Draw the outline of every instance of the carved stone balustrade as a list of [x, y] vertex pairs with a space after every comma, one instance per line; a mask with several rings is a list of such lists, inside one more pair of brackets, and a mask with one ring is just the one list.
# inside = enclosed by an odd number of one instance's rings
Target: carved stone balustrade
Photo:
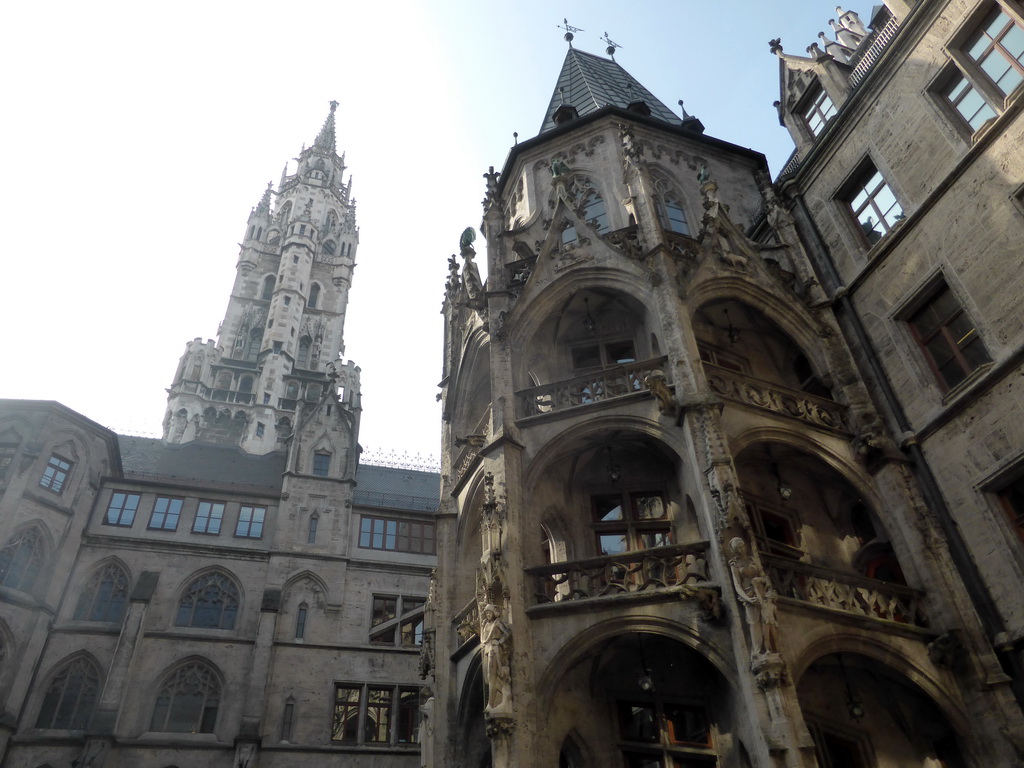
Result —
[[668, 357], [663, 356], [658, 358], [619, 365], [569, 379], [524, 390], [516, 393], [519, 417], [527, 417], [556, 412], [649, 391], [644, 381], [649, 374], [656, 373], [661, 376]]
[[696, 588], [707, 582], [706, 551], [707, 541], [690, 544], [672, 545], [597, 557], [584, 560], [559, 562], [526, 569], [526, 573], [536, 579], [535, 597], [538, 603], [550, 603], [581, 600], [619, 594], [649, 592], [687, 586]]
[[922, 607], [923, 593], [908, 587], [778, 557], [762, 554], [762, 560], [773, 587], [781, 598], [788, 598], [854, 615], [922, 627], [929, 626]]
[[820, 397], [731, 371], [705, 362], [704, 366], [709, 386], [713, 392], [726, 399], [790, 417], [819, 428], [841, 433], [850, 432], [844, 407], [826, 398]]

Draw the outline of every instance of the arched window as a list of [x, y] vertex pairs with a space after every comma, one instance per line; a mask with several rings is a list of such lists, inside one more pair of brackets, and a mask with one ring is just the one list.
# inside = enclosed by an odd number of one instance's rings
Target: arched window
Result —
[[220, 686], [216, 673], [206, 663], [194, 662], [177, 669], [163, 681], [158, 690], [150, 727], [150, 731], [184, 733], [214, 733], [219, 706]]
[[256, 361], [262, 344], [263, 332], [263, 328], [253, 328], [249, 335], [249, 342], [246, 354], [246, 360], [251, 361]]
[[322, 248], [323, 254], [333, 256], [336, 251], [336, 245], [334, 241], [328, 240], [323, 243]]
[[84, 730], [91, 716], [97, 700], [99, 691], [99, 675], [96, 666], [86, 658], [79, 657], [70, 662], [55, 674], [46, 690], [36, 724], [37, 728], [48, 729]]
[[305, 634], [308, 615], [308, 605], [304, 602], [298, 606], [295, 631], [295, 639], [303, 639]]
[[0, 551], [0, 585], [25, 592], [31, 591], [43, 566], [45, 551], [43, 535], [37, 528], [33, 527], [14, 535]]
[[320, 291], [320, 285], [316, 282], [311, 285], [307, 307], [310, 308], [317, 308], [318, 306]]
[[95, 572], [80, 596], [74, 614], [75, 620], [116, 623], [122, 620], [127, 606], [129, 593], [129, 578], [123, 568], [115, 563], [110, 563]]
[[262, 237], [262, 227], [257, 228], [256, 239], [261, 241]]
[[563, 247], [575, 244], [578, 239], [577, 232], [575, 226], [569, 222], [567, 222], [562, 226], [561, 239]]
[[276, 278], [272, 275], [268, 275], [264, 280], [260, 299], [269, 301], [272, 297], [276, 284]]
[[582, 208], [583, 216], [584, 220], [599, 233], [603, 234], [609, 230], [608, 218], [604, 201], [600, 194], [595, 190], [590, 190], [583, 199]]
[[299, 342], [296, 363], [297, 367], [305, 369], [309, 367], [309, 359], [312, 342], [311, 338], [307, 336], [303, 336]]
[[689, 236], [690, 233], [684, 210], [680, 201], [669, 191], [655, 198], [655, 207], [662, 228], [670, 232]]
[[239, 591], [234, 582], [225, 574], [218, 572], [212, 572], [203, 575], [193, 581], [181, 598], [175, 622], [176, 626], [216, 629], [234, 629], [239, 608]]

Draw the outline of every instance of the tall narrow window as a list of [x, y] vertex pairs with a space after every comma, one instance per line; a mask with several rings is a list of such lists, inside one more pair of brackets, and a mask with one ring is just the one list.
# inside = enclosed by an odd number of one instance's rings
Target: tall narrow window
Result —
[[327, 477], [330, 469], [331, 454], [326, 452], [316, 452], [313, 457], [313, 463], [312, 474], [316, 476]]
[[129, 594], [129, 581], [127, 573], [117, 563], [110, 563], [94, 573], [79, 597], [74, 614], [75, 620], [115, 623], [121, 622], [127, 607]]
[[335, 702], [331, 741], [354, 743], [358, 740], [358, 729], [359, 713], [362, 689], [358, 686], [337, 685], [335, 689]]
[[315, 513], [310, 516], [308, 523], [307, 540], [307, 544], [315, 544], [317, 539], [319, 516]]
[[367, 693], [367, 702], [364, 735], [365, 743], [388, 743], [390, 739], [392, 694], [392, 688], [383, 688], [369, 687]]
[[1019, 477], [1004, 488], [998, 494], [1000, 503], [1017, 535], [1024, 541], [1024, 477]]
[[305, 634], [308, 611], [308, 604], [303, 603], [298, 606], [295, 630], [295, 639], [303, 639]]
[[262, 343], [263, 336], [263, 332], [262, 328], [255, 328], [250, 332], [246, 356], [246, 360], [252, 362], [257, 360]]
[[583, 199], [582, 210], [584, 220], [599, 233], [603, 234], [609, 230], [608, 218], [605, 203], [600, 194], [595, 190], [590, 190]]
[[319, 283], [313, 283], [310, 288], [309, 297], [307, 303], [307, 308], [314, 309], [318, 308], [321, 289]]
[[813, 136], [817, 137], [824, 129], [826, 125], [836, 113], [836, 108], [826, 92], [818, 85], [806, 101], [801, 111], [805, 123]]
[[871, 244], [876, 243], [890, 231], [897, 221], [903, 218], [903, 210], [882, 174], [872, 165], [868, 164], [851, 185], [846, 196], [846, 201], [865, 236]]
[[77, 658], [65, 666], [54, 676], [46, 690], [36, 724], [36, 728], [47, 729], [85, 730], [93, 711], [99, 694], [99, 675], [96, 666], [84, 658]]
[[261, 299], [269, 301], [272, 298], [276, 284], [276, 279], [273, 275], [269, 275], [264, 279], [261, 294]]
[[681, 203], [672, 193], [668, 192], [655, 198], [655, 209], [663, 229], [676, 234], [689, 235], [689, 229], [684, 210]]
[[281, 736], [281, 741], [291, 742], [293, 737], [295, 699], [289, 695], [285, 702], [282, 715]]
[[311, 338], [307, 336], [303, 336], [299, 341], [296, 359], [296, 366], [304, 369], [308, 368], [309, 364], [310, 351], [312, 344]]
[[67, 459], [56, 454], [52, 454], [50, 458], [39, 482], [40, 486], [55, 493], [61, 493], [64, 488], [68, 477], [71, 471], [72, 463]]
[[24, 592], [31, 592], [43, 567], [45, 547], [42, 533], [35, 526], [15, 534], [0, 550], [0, 586], [6, 587]]
[[930, 366], [944, 390], [952, 389], [977, 368], [991, 359], [977, 332], [975, 325], [945, 283], [942, 283], [936, 293], [908, 319], [909, 324], [915, 339], [921, 347]]
[[179, 668], [166, 679], [158, 690], [150, 727], [150, 731], [185, 733], [214, 733], [219, 708], [220, 686], [216, 675], [212, 669], [205, 664], [195, 662]]
[[141, 499], [141, 495], [118, 492], [114, 492], [111, 497], [105, 517], [104, 522], [107, 525], [127, 527], [131, 527]]
[[177, 626], [216, 629], [234, 629], [239, 609], [239, 591], [233, 581], [223, 573], [213, 572], [202, 575], [193, 581], [180, 600], [175, 623]]
[[397, 726], [396, 731], [396, 741], [400, 744], [418, 743], [418, 732], [420, 721], [419, 701], [420, 695], [418, 688], [400, 688], [399, 693]]

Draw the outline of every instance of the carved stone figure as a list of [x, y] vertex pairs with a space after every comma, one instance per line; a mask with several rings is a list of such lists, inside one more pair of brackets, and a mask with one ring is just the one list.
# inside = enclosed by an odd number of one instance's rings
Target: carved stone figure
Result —
[[562, 160], [558, 158], [554, 158], [551, 163], [551, 174], [553, 178], [556, 178], [562, 176], [571, 172], [570, 167]]
[[421, 722], [418, 736], [421, 752], [420, 764], [424, 768], [433, 768], [434, 705], [435, 701], [431, 688], [423, 688], [421, 695], [423, 702], [419, 708], [421, 715]]
[[644, 377], [644, 383], [650, 392], [654, 395], [658, 402], [659, 412], [663, 415], [675, 415], [676, 411], [676, 405], [672, 393], [667, 384], [665, 377], [652, 372]]
[[501, 616], [501, 611], [494, 603], [489, 603], [482, 609], [480, 623], [480, 639], [483, 657], [483, 672], [488, 694], [485, 712], [509, 711], [511, 706], [511, 629]]
[[751, 632], [751, 652], [754, 657], [777, 652], [777, 621], [775, 603], [776, 594], [769, 580], [747, 551], [746, 544], [742, 538], [735, 537], [728, 543], [733, 555], [729, 562], [735, 589], [738, 598], [743, 605], [747, 622]]

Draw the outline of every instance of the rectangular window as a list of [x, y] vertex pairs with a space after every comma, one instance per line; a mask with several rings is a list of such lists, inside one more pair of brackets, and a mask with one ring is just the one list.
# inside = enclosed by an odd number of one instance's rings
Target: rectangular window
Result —
[[262, 534], [266, 509], [262, 507], [241, 506], [235, 533], [235, 537], [261, 538]]
[[934, 294], [909, 317], [908, 322], [913, 335], [944, 391], [953, 388], [981, 365], [991, 360], [974, 324], [944, 281]]
[[698, 343], [698, 349], [701, 361], [731, 371], [742, 374], [749, 374], [749, 364], [746, 358], [726, 352], [716, 347], [706, 344]]
[[872, 164], [868, 163], [849, 186], [843, 196], [861, 230], [870, 244], [876, 243], [886, 235], [898, 221], [904, 217], [902, 208], [883, 176]]
[[300, 605], [297, 612], [295, 635], [295, 639], [303, 639], [304, 637], [308, 612], [308, 608], [304, 605]]
[[996, 112], [968, 79], [957, 71], [942, 91], [942, 95], [947, 99], [949, 103], [970, 127], [972, 132], [976, 131], [988, 120], [996, 116]]
[[176, 530], [183, 502], [181, 498], [157, 497], [151, 516], [148, 527], [149, 529]]
[[54, 453], [50, 458], [39, 482], [40, 486], [55, 493], [61, 493], [65, 485], [72, 468], [72, 462]]
[[420, 554], [435, 554], [434, 524], [430, 522], [417, 522], [362, 515], [360, 521], [359, 547], [363, 548]]
[[1020, 477], [1001, 490], [998, 495], [1000, 503], [1017, 535], [1024, 541], [1024, 477]]
[[746, 494], [748, 501], [746, 507], [754, 527], [759, 549], [763, 552], [777, 556], [798, 559], [804, 554], [800, 548], [799, 528], [789, 511], [762, 499], [754, 500], [752, 495]]
[[266, 427], [264, 423], [258, 421], [256, 431], [256, 437], [260, 438], [264, 437]]
[[0, 482], [4, 482], [7, 478], [9, 470], [17, 451], [17, 444], [0, 444]]
[[292, 741], [294, 717], [294, 701], [289, 697], [285, 704], [282, 715], [281, 736], [282, 741]]
[[115, 492], [112, 496], [103, 522], [108, 525], [127, 527], [132, 527], [141, 497], [140, 495], [120, 492]]
[[327, 477], [329, 473], [330, 467], [331, 454], [323, 452], [316, 452], [313, 457], [313, 464], [312, 473], [314, 476]]
[[811, 93], [801, 111], [804, 120], [812, 135], [816, 137], [821, 133], [826, 125], [836, 113], [836, 108], [824, 89], [818, 86]]
[[199, 533], [215, 535], [220, 533], [222, 519], [224, 515], [225, 507], [224, 503], [208, 501], [200, 501], [198, 505], [197, 511], [192, 530], [195, 533]]
[[961, 50], [980, 70], [1003, 96], [1010, 95], [1024, 80], [1024, 28], [1018, 23], [1001, 7], [997, 5], [985, 18], [978, 29], [966, 42]]
[[683, 767], [716, 765], [708, 716], [703, 707], [656, 700], [651, 701], [633, 702], [618, 701], [619, 732], [626, 764], [630, 768], [662, 768], [666, 766]]
[[372, 603], [370, 642], [375, 644], [394, 645], [413, 647], [423, 645], [423, 635], [425, 599], [421, 597], [404, 597], [374, 595]]
[[671, 526], [663, 494], [655, 491], [637, 491], [633, 492], [596, 496], [591, 499], [593, 527], [596, 535], [598, 554], [611, 555], [663, 546], [671, 544]]
[[383, 685], [366, 685], [346, 683], [335, 685], [334, 705], [331, 740], [336, 743], [349, 744], [372, 744], [415, 745], [419, 726], [419, 689], [415, 687]]

